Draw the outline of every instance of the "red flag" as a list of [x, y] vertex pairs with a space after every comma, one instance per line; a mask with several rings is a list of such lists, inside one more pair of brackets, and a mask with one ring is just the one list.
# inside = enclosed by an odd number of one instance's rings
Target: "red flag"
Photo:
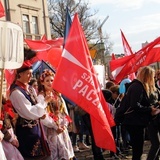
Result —
[[37, 52], [42, 51], [46, 51], [50, 49], [51, 47], [52, 46], [43, 42], [45, 41], [41, 40], [33, 40], [25, 39], [25, 41], [30, 48], [35, 51], [39, 51]]
[[59, 38], [57, 38], [50, 40], [45, 41], [45, 43], [52, 46], [53, 47], [62, 47], [63, 45], [63, 41], [65, 40], [61, 37]]
[[130, 46], [125, 37], [123, 32], [121, 31], [123, 30], [120, 30], [121, 32], [122, 41], [124, 50], [124, 54], [127, 56], [128, 55], [134, 54], [133, 53]]
[[46, 35], [44, 34], [41, 39], [42, 41], [46, 41], [47, 39]]
[[7, 92], [6, 95], [9, 96], [10, 87], [14, 80], [15, 80], [15, 76], [16, 74], [14, 69], [5, 69], [5, 77], [7, 85], [6, 89], [7, 87], [6, 92]]
[[36, 59], [36, 61], [41, 60], [47, 61], [47, 52], [50, 48], [51, 50], [51, 45], [44, 43], [44, 41], [42, 40], [32, 40], [26, 39], [24, 40], [31, 49], [37, 52], [36, 57], [34, 57], [34, 63]]
[[0, 18], [4, 16], [5, 16], [5, 11], [3, 6], [0, 0]]
[[109, 111], [108, 105], [105, 101], [102, 93], [100, 87], [97, 77], [90, 55], [87, 43], [81, 26], [77, 14], [75, 14], [65, 46], [62, 55], [60, 62], [57, 69], [53, 84], [53, 88], [61, 93], [79, 106], [83, 109], [90, 114], [91, 117], [92, 127], [95, 139], [96, 145], [100, 147], [105, 149], [115, 151], [116, 150], [115, 143], [110, 127], [114, 125], [114, 121]]
[[56, 38], [52, 40], [46, 40], [44, 35], [42, 38], [42, 40], [33, 40], [25, 39], [25, 41], [29, 47], [33, 50], [38, 51], [46, 51], [54, 47], [56, 48], [58, 47], [62, 47], [63, 43], [63, 38]]
[[125, 76], [137, 71], [140, 67], [145, 66], [146, 66], [155, 62], [160, 61], [160, 37], [159, 37], [134, 54], [120, 58], [115, 60], [111, 60], [110, 63], [110, 67], [112, 74], [116, 81], [120, 82]]
[[115, 60], [116, 58], [114, 53], [112, 53], [112, 60]]
[[33, 40], [25, 39], [25, 41], [30, 48], [35, 51], [37, 51], [37, 56], [35, 56], [39, 59], [37, 60], [41, 60], [48, 61], [47, 56], [49, 50], [55, 48], [62, 48], [63, 42], [63, 38], [56, 38], [52, 40], [47, 40], [45, 35], [44, 35], [41, 40]]
[[[125, 56], [133, 54], [133, 53], [129, 44], [126, 38], [125, 37], [123, 32], [122, 31], [121, 29], [121, 34], [122, 40], [124, 51]], [[136, 75], [135, 77], [135, 73], [133, 73], [129, 75], [129, 77], [131, 80], [135, 79]]]

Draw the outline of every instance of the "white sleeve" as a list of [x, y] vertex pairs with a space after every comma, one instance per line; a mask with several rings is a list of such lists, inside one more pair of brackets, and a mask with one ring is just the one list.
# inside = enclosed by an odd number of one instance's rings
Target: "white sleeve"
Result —
[[40, 103], [44, 103], [44, 99], [45, 99], [43, 95], [41, 94], [40, 93], [37, 97], [37, 101]]
[[52, 128], [56, 130], [58, 129], [58, 127], [54, 120], [46, 113], [46, 115], [45, 119], [41, 119], [41, 123], [45, 126], [49, 128]]
[[[56, 131], [58, 128], [58, 127], [54, 120], [49, 116], [47, 112], [44, 114], [46, 115], [45, 119], [41, 119], [41, 123], [45, 126], [49, 128], [54, 128]], [[44, 96], [41, 94], [40, 93], [37, 97], [37, 101], [41, 103], [43, 103], [44, 99]]]
[[30, 120], [36, 120], [43, 116], [45, 113], [45, 109], [47, 105], [47, 103], [45, 101], [37, 103], [38, 104], [32, 105], [31, 103], [25, 96], [22, 92], [16, 89], [11, 93], [10, 97], [10, 101], [11, 99], [12, 104], [19, 115], [23, 118]]

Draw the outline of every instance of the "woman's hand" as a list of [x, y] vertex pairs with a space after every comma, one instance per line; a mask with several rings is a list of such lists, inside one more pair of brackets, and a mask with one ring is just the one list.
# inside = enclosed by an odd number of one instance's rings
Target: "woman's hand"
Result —
[[47, 103], [51, 102], [53, 97], [51, 95], [47, 95], [45, 98], [45, 102]]
[[45, 114], [41, 117], [39, 118], [41, 119], [45, 119], [46, 118], [46, 114]]
[[65, 130], [64, 129], [63, 127], [59, 127], [56, 131], [59, 135], [61, 133]]
[[12, 145], [18, 148], [19, 147], [19, 143], [17, 139], [14, 139], [11, 143]]
[[160, 109], [159, 108], [155, 108], [154, 106], [151, 107], [152, 111], [151, 112], [152, 116], [156, 115], [160, 113]]

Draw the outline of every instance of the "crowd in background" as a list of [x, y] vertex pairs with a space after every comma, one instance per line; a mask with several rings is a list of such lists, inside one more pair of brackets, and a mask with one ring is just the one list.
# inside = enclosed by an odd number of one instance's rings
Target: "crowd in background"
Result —
[[[92, 149], [94, 160], [104, 160], [103, 153], [105, 149], [97, 147], [95, 142], [90, 119], [90, 115], [77, 105], [63, 96], [52, 88], [52, 84], [54, 80], [55, 73], [51, 69], [46, 69], [40, 74], [39, 78], [32, 78], [32, 65], [28, 62], [24, 62], [23, 66], [17, 70], [17, 74], [15, 80], [10, 88], [10, 94], [9, 99], [3, 96], [3, 108], [2, 112], [3, 118], [3, 124], [0, 125], [1, 129], [0, 136], [1, 143], [0, 144], [0, 154], [1, 160], [31, 160], [35, 159], [44, 160], [76, 160], [75, 152]], [[137, 78], [131, 81], [128, 77], [125, 77], [125, 84], [123, 79], [118, 85], [112, 81], [108, 80], [105, 87], [102, 92], [111, 113], [114, 119], [117, 108], [121, 106], [122, 99], [126, 96], [129, 102], [128, 106], [131, 111], [127, 113], [122, 123], [118, 123], [113, 127], [111, 129], [116, 145], [116, 153], [110, 151], [110, 157], [113, 159], [120, 159], [125, 157], [129, 150], [132, 150], [132, 160], [140, 160], [143, 153], [143, 146], [146, 135], [151, 142], [151, 146], [146, 160], [159, 160], [159, 143], [160, 121], [159, 113], [160, 113], [159, 105], [160, 95], [160, 71], [155, 72], [153, 68], [147, 66], [140, 69], [137, 73]]]

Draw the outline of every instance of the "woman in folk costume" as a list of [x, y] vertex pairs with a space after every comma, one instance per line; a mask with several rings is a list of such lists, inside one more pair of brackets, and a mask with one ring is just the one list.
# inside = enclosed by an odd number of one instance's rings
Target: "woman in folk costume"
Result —
[[4, 150], [2, 145], [2, 141], [4, 137], [4, 135], [1, 130], [3, 125], [3, 120], [2, 122], [3, 117], [2, 119], [2, 113], [1, 115], [0, 118], [1, 116], [0, 123], [0, 160], [7, 160], [7, 158], [6, 158]]
[[4, 137], [2, 141], [2, 145], [6, 156], [7, 160], [24, 160], [24, 159], [21, 154], [17, 148], [19, 145], [19, 143], [15, 134], [14, 131], [15, 124], [18, 117], [18, 115], [14, 112], [13, 107], [10, 101], [5, 99], [3, 96], [2, 102], [3, 106], [2, 108], [3, 122], [2, 132], [4, 135]]
[[[17, 69], [17, 78], [13, 84], [11, 88], [10, 99], [12, 104], [14, 108], [18, 114], [18, 118], [16, 124], [16, 135], [19, 142], [19, 146], [18, 148], [24, 158], [27, 158], [32, 160], [38, 158], [39, 160], [43, 159], [48, 160], [49, 158], [46, 141], [44, 140], [43, 133], [40, 122], [40, 118], [44, 118], [45, 110], [46, 106], [47, 108], [47, 104], [51, 99], [50, 95], [46, 97], [43, 102], [39, 102], [38, 104], [35, 95], [34, 96], [30, 89], [29, 91], [29, 86], [28, 84], [32, 76], [32, 66], [29, 60], [25, 60], [21, 68]], [[25, 49], [24, 53], [33, 54], [35, 53], [31, 50], [27, 50]]]
[[69, 124], [71, 121], [70, 117], [68, 115], [66, 107], [64, 101], [61, 96], [57, 91], [53, 90], [52, 85], [54, 78], [54, 73], [50, 70], [44, 70], [44, 71], [40, 77], [40, 81], [39, 92], [38, 98], [39, 102], [43, 103], [44, 99], [47, 95], [51, 95], [52, 97], [52, 101], [48, 103], [48, 106], [46, 112], [47, 112], [46, 116], [51, 119], [52, 119], [54, 125], [53, 127], [46, 123], [45, 120], [47, 119], [41, 120], [44, 125], [44, 126], [48, 127], [46, 129], [46, 134], [48, 141], [49, 146], [51, 151], [51, 156], [52, 160], [70, 160], [74, 158], [74, 153], [72, 145], [68, 132], [67, 128]]

